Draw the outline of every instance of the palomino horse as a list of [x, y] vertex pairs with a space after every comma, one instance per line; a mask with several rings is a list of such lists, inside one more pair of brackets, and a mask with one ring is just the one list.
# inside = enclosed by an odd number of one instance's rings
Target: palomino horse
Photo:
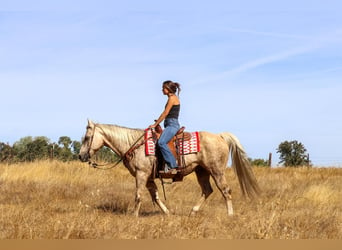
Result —
[[[185, 155], [185, 168], [182, 173], [185, 175], [195, 172], [202, 191], [201, 197], [197, 203], [192, 209], [191, 215], [199, 211], [201, 206], [213, 191], [209, 180], [211, 176], [214, 180], [216, 185], [221, 192], [225, 200], [227, 208], [228, 215], [233, 215], [231, 190], [227, 184], [225, 176], [225, 171], [227, 164], [230, 150], [232, 158], [232, 166], [238, 178], [242, 193], [250, 197], [254, 197], [259, 193], [259, 189], [246, 155], [241, 145], [236, 137], [229, 133], [214, 134], [206, 132], [199, 132], [200, 144], [200, 153]], [[127, 128], [115, 125], [95, 124], [89, 119], [85, 136], [80, 150], [79, 157], [82, 162], [87, 162], [101, 147], [105, 146], [111, 148], [116, 154], [124, 159], [124, 165], [136, 179], [136, 189], [134, 215], [138, 216], [141, 205], [142, 199], [141, 195], [144, 187], [148, 189], [154, 203], [156, 203], [165, 214], [169, 214], [169, 210], [159, 198], [157, 187], [154, 180], [154, 167], [156, 163], [156, 157], [152, 156], [145, 156], [144, 146], [136, 147], [129, 157], [125, 157], [127, 152], [131, 150], [132, 146], [143, 141], [144, 130]]]

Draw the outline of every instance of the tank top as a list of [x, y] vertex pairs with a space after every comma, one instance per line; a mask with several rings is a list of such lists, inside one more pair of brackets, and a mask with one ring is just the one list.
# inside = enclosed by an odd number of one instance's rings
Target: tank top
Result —
[[178, 119], [180, 111], [180, 104], [176, 105], [173, 105], [169, 113], [166, 118], [166, 119], [169, 118], [174, 118]]

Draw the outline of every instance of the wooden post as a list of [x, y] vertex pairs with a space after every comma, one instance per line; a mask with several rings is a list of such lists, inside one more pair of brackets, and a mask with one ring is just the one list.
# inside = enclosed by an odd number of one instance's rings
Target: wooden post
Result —
[[51, 154], [50, 158], [53, 162], [54, 158], [54, 144], [53, 142], [51, 150]]
[[268, 166], [271, 167], [272, 165], [272, 153], [269, 153], [269, 155]]

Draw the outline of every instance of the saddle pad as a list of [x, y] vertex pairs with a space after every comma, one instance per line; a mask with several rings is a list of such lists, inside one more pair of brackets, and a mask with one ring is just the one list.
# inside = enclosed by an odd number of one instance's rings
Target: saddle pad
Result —
[[[187, 141], [180, 140], [179, 139], [177, 144], [178, 150], [181, 155], [191, 154], [192, 153], [196, 153], [200, 151], [200, 143], [199, 134], [196, 130], [196, 132], [191, 132], [191, 139]], [[150, 129], [146, 129], [148, 130], [145, 130], [145, 154], [148, 156], [154, 156], [155, 154], [155, 146], [156, 148], [155, 142], [153, 138], [152, 132]]]
[[151, 129], [146, 129], [145, 132], [145, 152], [146, 156], [155, 155], [155, 143]]
[[195, 132], [191, 132], [191, 139], [189, 140], [184, 140], [186, 141], [180, 140], [179, 139], [177, 147], [178, 145], [179, 152], [181, 155], [185, 155], [193, 153], [196, 153], [200, 151], [199, 133], [197, 131]]

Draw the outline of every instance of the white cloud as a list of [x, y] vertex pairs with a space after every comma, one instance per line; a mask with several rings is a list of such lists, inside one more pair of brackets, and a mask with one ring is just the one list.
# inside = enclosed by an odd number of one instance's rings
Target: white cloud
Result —
[[[310, 53], [321, 48], [327, 47], [335, 44], [339, 44], [342, 40], [342, 30], [337, 30], [328, 34], [320, 35], [315, 38], [312, 38], [311, 41], [306, 44], [286, 50], [275, 53], [251, 60], [230, 69], [217, 74], [216, 75], [208, 76], [203, 79], [195, 82], [199, 84], [207, 82], [215, 82], [242, 74], [253, 69], [266, 65], [286, 60], [301, 55]], [[280, 34], [267, 33], [268, 36], [279, 36]], [[260, 34], [260, 32], [252, 32], [256, 34]], [[261, 35], [265, 35], [265, 33], [261, 32]], [[253, 31], [245, 31], [247, 32], [251, 32]]]

